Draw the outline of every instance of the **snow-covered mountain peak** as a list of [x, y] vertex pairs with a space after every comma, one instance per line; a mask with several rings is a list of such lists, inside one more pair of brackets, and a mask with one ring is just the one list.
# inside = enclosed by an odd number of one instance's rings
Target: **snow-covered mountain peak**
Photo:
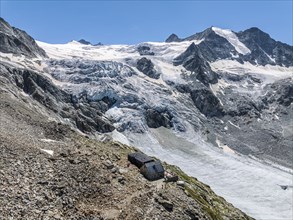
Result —
[[236, 34], [232, 31], [228, 29], [223, 29], [216, 27], [212, 27], [212, 30], [218, 35], [225, 38], [226, 39], [232, 44], [237, 52], [244, 55], [251, 53], [250, 49], [247, 48], [238, 38]]
[[69, 41], [67, 44], [72, 45], [85, 45], [80, 42], [75, 40], [74, 40]]

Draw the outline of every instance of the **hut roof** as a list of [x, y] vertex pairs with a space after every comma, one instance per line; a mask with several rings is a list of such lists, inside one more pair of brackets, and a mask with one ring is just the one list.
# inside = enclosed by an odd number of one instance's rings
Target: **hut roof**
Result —
[[140, 168], [140, 167], [144, 165], [143, 164], [153, 161], [153, 158], [150, 157], [143, 153], [139, 152], [134, 152], [136, 153], [132, 153], [128, 154], [128, 157], [129, 161], [136, 165]]

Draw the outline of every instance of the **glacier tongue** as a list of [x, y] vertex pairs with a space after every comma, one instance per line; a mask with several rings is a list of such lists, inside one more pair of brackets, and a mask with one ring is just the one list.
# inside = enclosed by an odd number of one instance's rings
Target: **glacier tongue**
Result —
[[228, 29], [221, 29], [216, 27], [212, 27], [212, 30], [217, 34], [222, 37], [223, 37], [229, 41], [234, 47], [237, 52], [242, 54], [245, 55], [251, 53], [251, 52], [243, 43], [239, 41], [238, 37], [232, 31]]
[[280, 185], [287, 185], [292, 186], [292, 175], [288, 173], [264, 164], [258, 162], [250, 158], [215, 148], [204, 142], [199, 135], [189, 130], [187, 133], [189, 137], [181, 137], [177, 134], [163, 127], [156, 129], [150, 129], [150, 133], [142, 134], [125, 133], [131, 144], [138, 147], [147, 154], [155, 156], [171, 164], [177, 165], [185, 172], [190, 175], [195, 177], [211, 186], [212, 189], [219, 195], [223, 196], [226, 200], [256, 219], [265, 220], [269, 219], [290, 220], [293, 218], [292, 213], [292, 188], [285, 190], [281, 189]]

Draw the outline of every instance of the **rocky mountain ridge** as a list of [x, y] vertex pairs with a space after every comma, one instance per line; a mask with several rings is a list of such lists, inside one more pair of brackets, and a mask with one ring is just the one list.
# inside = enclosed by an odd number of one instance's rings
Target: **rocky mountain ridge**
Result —
[[[244, 31], [236, 32], [229, 30], [225, 30], [214, 27], [211, 27], [202, 32], [190, 36], [186, 38], [180, 39], [176, 34], [172, 34], [167, 38], [166, 42], [177, 42], [197, 40], [202, 40], [202, 42], [197, 45], [197, 50], [201, 50], [201, 53], [207, 61], [214, 61], [218, 59], [232, 59], [242, 63], [246, 61], [254, 64], [265, 65], [269, 64], [289, 67], [293, 65], [292, 60], [293, 60], [292, 53], [293, 48], [289, 45], [272, 39], [269, 34], [266, 33], [255, 27], [253, 27]], [[225, 36], [229, 35], [232, 38], [230, 43]], [[233, 47], [234, 44], [243, 48]], [[244, 49], [244, 53], [240, 49]]]
[[0, 17], [0, 46], [1, 44], [0, 52], [6, 53], [10, 53], [14, 54], [23, 55], [30, 57], [36, 57], [38, 56], [43, 57], [47, 57], [47, 56], [44, 50], [39, 47], [38, 46], [32, 37], [29, 36], [26, 32], [16, 28], [10, 26], [4, 19]]

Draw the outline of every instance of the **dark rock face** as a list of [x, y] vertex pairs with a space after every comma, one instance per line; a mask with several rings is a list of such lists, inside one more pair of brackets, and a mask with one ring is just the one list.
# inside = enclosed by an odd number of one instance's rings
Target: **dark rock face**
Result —
[[[84, 132], [93, 132], [97, 131], [102, 132], [109, 132], [115, 129], [109, 120], [102, 116], [102, 111], [108, 108], [107, 104], [107, 100], [102, 100], [95, 105], [89, 100], [85, 97], [81, 96], [80, 97], [76, 97], [58, 88], [49, 80], [43, 76], [36, 73], [32, 71], [27, 70], [11, 69], [5, 66], [1, 66], [1, 74], [6, 75], [7, 79], [8, 78], [26, 93], [30, 95], [37, 101], [49, 109], [58, 114], [62, 117], [70, 120], [79, 129]], [[104, 103], [104, 109], [102, 108], [103, 104]]]
[[175, 87], [177, 90], [178, 91], [181, 93], [190, 93], [191, 89], [190, 89], [189, 85], [185, 84], [176, 84]]
[[198, 47], [200, 50], [202, 55], [205, 59], [206, 60], [212, 62], [217, 60], [218, 59], [225, 59], [230, 58], [233, 56], [230, 54], [236, 55], [238, 54], [234, 47], [224, 38], [218, 35], [210, 28], [197, 35], [198, 40], [204, 39], [199, 45], [198, 43]]
[[[217, 96], [222, 102], [225, 115], [228, 115], [232, 117], [252, 117], [256, 118], [260, 116], [261, 111], [265, 108], [265, 104], [259, 99], [258, 99], [256, 95], [251, 92], [243, 92], [239, 91], [239, 88], [243, 88], [248, 89], [253, 91], [254, 87], [259, 87], [261, 82], [260, 79], [248, 74], [238, 75], [224, 72], [224, 73], [219, 74], [220, 79], [231, 86], [228, 86], [219, 93], [217, 93]], [[242, 86], [246, 84], [246, 86]]]
[[174, 59], [174, 65], [178, 65], [182, 64], [185, 68], [186, 69], [192, 72], [191, 77], [191, 78], [196, 79], [202, 82], [203, 84], [208, 85], [209, 83], [213, 84], [218, 82], [218, 78], [216, 73], [212, 71], [210, 66], [209, 64], [204, 58], [198, 45], [195, 45], [193, 42], [187, 49], [186, 51]]
[[164, 111], [160, 112], [156, 110], [152, 109], [148, 109], [145, 114], [145, 117], [148, 127], [153, 128], [157, 128], [162, 126], [167, 128], [171, 128], [173, 126], [171, 122], [172, 118], [171, 114], [167, 111]]
[[234, 96], [230, 97], [228, 103], [231, 105], [225, 105], [225, 113], [233, 117], [238, 116], [242, 116], [249, 115], [255, 117], [253, 116], [259, 115], [259, 111], [261, 110], [261, 103], [259, 107], [258, 104], [252, 101], [250, 98], [243, 95], [239, 95], [236, 97], [235, 93]]
[[98, 114], [96, 109], [91, 108], [86, 105], [84, 106], [88, 109], [86, 110], [91, 112], [91, 115], [89, 116], [84, 115], [82, 111], [79, 111], [77, 112], [76, 123], [77, 128], [84, 132], [93, 132], [97, 131], [102, 132], [110, 132], [114, 130], [115, 129], [114, 127], [109, 121], [102, 117]]
[[270, 35], [264, 32], [257, 28], [254, 27], [237, 33], [238, 39], [242, 42], [252, 51], [250, 55], [245, 56], [244, 60], [251, 61], [249, 62], [254, 63], [256, 59], [259, 64], [264, 65], [268, 64], [277, 65], [293, 66], [293, 46], [287, 45], [287, 44], [276, 41], [270, 37]]
[[151, 78], [155, 79], [159, 79], [160, 77], [160, 73], [159, 73], [154, 69], [154, 65], [151, 60], [148, 59], [144, 57], [140, 59], [137, 62], [137, 69], [143, 73]]
[[195, 89], [190, 92], [191, 97], [195, 105], [200, 111], [202, 113], [206, 116], [209, 117], [222, 117], [223, 115], [223, 109], [218, 98], [210, 91], [210, 89], [203, 87], [204, 88]]
[[183, 65], [186, 69], [191, 71], [192, 73], [191, 77], [195, 78], [202, 82], [203, 84], [208, 85], [209, 83], [214, 84], [218, 82], [217, 75], [216, 73], [212, 71], [208, 63], [201, 58], [200, 56], [196, 55], [191, 59], [186, 61]]
[[[236, 60], [242, 63], [245, 61], [247, 61], [255, 65], [255, 64], [264, 65], [268, 64], [275, 65], [293, 66], [293, 46], [283, 43], [274, 40], [266, 33], [257, 28], [251, 28], [241, 32], [235, 33], [240, 41], [252, 52], [245, 55], [238, 53], [232, 45], [224, 38], [218, 35], [214, 32], [212, 28], [209, 28], [204, 31], [179, 40], [180, 41], [204, 40], [199, 44], [197, 46], [205, 60], [212, 62], [218, 59], [229, 59]], [[174, 40], [176, 38], [173, 36]]]
[[265, 89], [269, 91], [263, 99], [264, 102], [266, 103], [270, 103], [270, 104], [275, 102], [286, 107], [289, 107], [293, 101], [293, 80], [289, 78], [287, 79], [278, 81], [272, 84], [268, 85]]
[[174, 34], [172, 34], [164, 41], [168, 43], [173, 42], [180, 42], [181, 40], [177, 35], [173, 33]]
[[0, 51], [4, 53], [11, 53], [19, 55], [21, 54], [30, 57], [47, 57], [45, 51], [38, 46], [32, 37], [31, 37], [25, 32], [19, 29], [10, 26], [4, 19], [0, 18]]
[[[288, 153], [292, 151], [292, 144], [293, 140], [292, 135], [293, 93], [292, 87], [293, 83], [291, 78], [283, 79], [267, 85], [263, 87], [259, 93], [255, 92], [263, 85], [255, 77], [254, 82], [249, 75], [244, 75], [240, 77], [232, 77], [226, 73], [222, 76], [222, 80], [231, 85], [227, 87], [219, 93], [217, 95], [223, 105], [223, 117], [220, 118], [216, 117], [211, 118], [214, 124], [212, 126], [214, 130], [209, 133], [218, 134], [218, 137], [222, 137], [222, 141], [235, 150], [245, 155], [253, 155], [261, 159], [265, 159], [279, 163], [284, 166], [292, 168], [292, 154]], [[242, 92], [240, 91], [247, 86], [249, 80], [253, 83]], [[216, 122], [221, 118], [222, 122]], [[244, 83], [246, 86], [242, 87]]]
[[88, 45], [92, 45], [90, 42], [83, 39], [80, 39], [78, 42], [82, 44]]
[[213, 28], [209, 28], [204, 31], [193, 35], [189, 37], [182, 39], [182, 41], [200, 40], [204, 40], [202, 42], [197, 45], [196, 46], [197, 50], [200, 52], [202, 57], [207, 61], [208, 61], [212, 62], [217, 60], [218, 59], [223, 59], [232, 58], [231, 54], [235, 55], [239, 55], [238, 54], [234, 47], [224, 38], [215, 33], [212, 29]]
[[71, 101], [71, 97], [70, 95], [54, 86], [49, 80], [40, 75], [28, 70], [21, 71], [14, 68], [13, 72], [17, 86], [21, 88], [26, 93], [33, 96], [36, 100], [50, 109], [56, 112], [58, 107], [56, 102], [63, 102], [67, 103]]
[[141, 56], [148, 55], [155, 55], [154, 52], [152, 52], [150, 47], [148, 46], [146, 46], [142, 45], [144, 46], [139, 46], [137, 49], [139, 53]]

